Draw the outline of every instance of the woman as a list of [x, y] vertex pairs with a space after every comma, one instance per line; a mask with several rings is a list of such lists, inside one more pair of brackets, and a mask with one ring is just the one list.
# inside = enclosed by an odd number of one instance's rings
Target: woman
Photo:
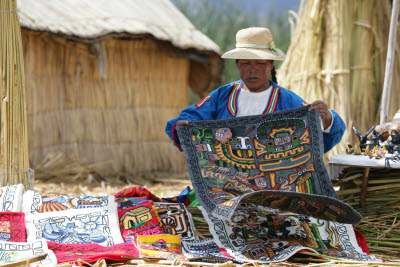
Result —
[[[295, 108], [308, 105], [303, 99], [294, 93], [277, 85], [275, 74], [275, 69], [273, 65], [275, 60], [285, 60], [285, 54], [275, 46], [270, 32], [268, 28], [255, 27], [239, 30], [236, 35], [236, 48], [223, 54], [221, 58], [236, 59], [237, 66], [242, 79], [220, 87], [212, 92], [206, 97], [196, 104], [185, 109], [180, 113], [179, 117], [171, 120], [167, 123], [166, 132], [173, 141], [176, 146], [181, 150], [175, 130], [176, 126], [187, 124], [189, 121], [225, 119], [235, 117], [263, 114], [278, 111]], [[310, 111], [317, 109], [320, 115], [323, 132], [324, 148], [325, 153], [338, 143], [339, 143], [343, 135], [345, 128], [345, 124], [338, 114], [334, 110], [329, 110], [327, 104], [323, 101], [317, 100], [310, 104]]]

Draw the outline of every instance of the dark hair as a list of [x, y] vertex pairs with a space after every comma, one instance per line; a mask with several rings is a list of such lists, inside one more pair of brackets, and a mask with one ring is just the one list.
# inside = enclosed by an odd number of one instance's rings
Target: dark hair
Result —
[[[271, 71], [271, 80], [275, 83], [277, 84], [278, 83], [277, 81], [276, 74], [276, 70], [274, 65]], [[239, 59], [236, 59], [236, 65], [238, 65]]]

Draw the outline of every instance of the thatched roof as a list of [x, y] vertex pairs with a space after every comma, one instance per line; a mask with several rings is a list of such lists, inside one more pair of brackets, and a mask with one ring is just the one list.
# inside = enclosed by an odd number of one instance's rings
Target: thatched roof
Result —
[[21, 26], [29, 29], [90, 40], [100, 38], [108, 35], [117, 34], [136, 35], [149, 34], [153, 36], [157, 39], [171, 42], [174, 46], [183, 49], [188, 49], [192, 48], [200, 50], [212, 51], [220, 55], [220, 49], [215, 43], [202, 33], [196, 29], [190, 21], [168, 0], [120, 0], [116, 1], [102, 0], [19, 0], [18, 3], [20, 22]]

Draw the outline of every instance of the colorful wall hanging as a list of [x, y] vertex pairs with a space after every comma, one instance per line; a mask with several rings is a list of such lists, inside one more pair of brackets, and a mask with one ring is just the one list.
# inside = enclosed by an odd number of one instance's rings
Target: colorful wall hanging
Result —
[[[317, 110], [309, 112], [307, 106], [299, 108], [262, 115], [211, 121], [199, 121], [191, 122], [187, 125], [177, 127], [180, 142], [186, 154], [189, 173], [199, 202], [207, 211], [222, 218], [230, 217], [243, 200], [249, 205], [257, 204], [260, 199], [266, 198], [271, 200], [271, 192], [276, 193], [275, 205], [282, 210], [291, 210], [300, 199], [305, 202], [302, 207], [306, 213], [311, 212], [313, 216], [348, 223], [358, 223], [362, 217], [350, 206], [338, 199], [329, 178], [323, 162], [323, 137]], [[272, 202], [265, 201], [268, 205]]]

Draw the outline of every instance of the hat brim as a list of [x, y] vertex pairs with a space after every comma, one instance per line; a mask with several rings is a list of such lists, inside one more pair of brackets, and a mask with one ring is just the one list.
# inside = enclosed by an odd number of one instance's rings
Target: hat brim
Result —
[[278, 48], [276, 53], [274, 50], [266, 49], [242, 48], [236, 48], [234, 49], [229, 51], [225, 53], [221, 56], [222, 58], [233, 59], [249, 59], [270, 60], [278, 60], [282, 61], [286, 58], [285, 54], [280, 50]]

